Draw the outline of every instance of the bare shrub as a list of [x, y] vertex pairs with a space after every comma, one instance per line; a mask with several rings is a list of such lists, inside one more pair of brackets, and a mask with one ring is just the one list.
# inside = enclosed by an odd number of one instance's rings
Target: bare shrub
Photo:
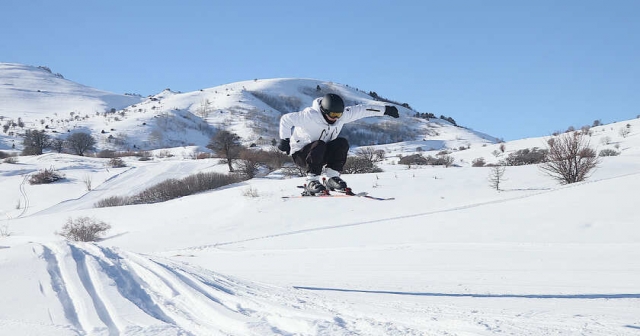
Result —
[[500, 185], [504, 180], [503, 176], [506, 170], [506, 167], [502, 165], [491, 166], [490, 171], [489, 178], [488, 178], [491, 187], [499, 191], [500, 189]]
[[95, 203], [94, 206], [96, 208], [110, 207], [121, 206], [129, 205], [133, 204], [132, 199], [128, 197], [112, 196], [114, 197], [109, 197], [101, 200]]
[[258, 190], [250, 186], [249, 188], [243, 190], [243, 196], [252, 198], [256, 198], [260, 196], [259, 195]]
[[290, 156], [273, 147], [272, 149], [264, 153], [264, 163], [273, 171], [281, 168], [288, 163], [293, 162]]
[[94, 149], [96, 142], [95, 138], [88, 133], [82, 132], [78, 132], [70, 135], [66, 140], [66, 144], [69, 149], [75, 154], [80, 156], [84, 156], [87, 151]]
[[612, 149], [604, 149], [600, 151], [599, 155], [600, 157], [617, 156], [621, 153], [617, 151]]
[[482, 157], [481, 157], [474, 159], [472, 162], [472, 167], [484, 167], [486, 164], [486, 162], [484, 158]]
[[103, 151], [99, 151], [96, 155], [96, 157], [101, 158], [113, 158], [117, 156], [117, 155], [116, 151], [112, 150], [101, 150]]
[[257, 176], [261, 169], [269, 171], [270, 172], [282, 168], [285, 163], [292, 162], [290, 157], [275, 148], [271, 150], [267, 151], [252, 149], [246, 149], [242, 150], [237, 161], [237, 171], [249, 179]]
[[169, 179], [147, 189], [132, 197], [132, 204], [144, 204], [161, 202], [217, 188], [244, 180], [240, 175], [229, 175], [211, 172], [209, 173], [200, 173], [181, 179]]
[[127, 166], [125, 162], [119, 157], [114, 157], [109, 160], [108, 165], [109, 166], [113, 168], [120, 168], [125, 167]]
[[219, 156], [225, 159], [228, 165], [229, 171], [232, 172], [234, 171], [233, 165], [233, 161], [238, 158], [239, 154], [243, 148], [240, 136], [235, 133], [224, 130], [220, 130], [216, 135], [211, 138], [209, 143], [206, 147], [214, 151]]
[[43, 154], [43, 150], [49, 147], [51, 142], [50, 137], [44, 130], [27, 130], [24, 135], [23, 142], [24, 147], [22, 153], [24, 155], [39, 155]]
[[436, 165], [442, 165], [448, 168], [448, 167], [452, 166], [455, 161], [455, 160], [452, 156], [448, 155], [439, 155], [429, 164]]
[[18, 161], [17, 157], [8, 157], [4, 159], [3, 162], [9, 164], [17, 164], [18, 162]]
[[237, 172], [244, 175], [246, 178], [251, 179], [255, 177], [259, 171], [259, 169], [261, 166], [261, 151], [256, 151], [247, 149], [242, 151], [239, 155], [239, 159], [237, 165]]
[[64, 178], [64, 176], [53, 168], [48, 169], [44, 169], [39, 172], [32, 175], [29, 179], [29, 183], [33, 185], [42, 184], [46, 184], [55, 182]]
[[380, 161], [385, 158], [384, 157], [384, 151], [382, 150], [376, 150], [370, 147], [363, 147], [356, 150], [355, 155], [358, 157], [365, 159], [371, 163], [375, 163]]
[[586, 179], [591, 171], [597, 167], [600, 162], [596, 155], [596, 152], [590, 146], [588, 139], [581, 133], [576, 132], [574, 133], [568, 133], [560, 136], [549, 143], [548, 161], [539, 166], [544, 172], [563, 184], [569, 184], [582, 181]]
[[4, 224], [5, 225], [0, 226], [0, 237], [8, 237], [12, 235], [12, 233], [9, 228], [8, 225]]
[[92, 179], [91, 175], [88, 175], [88, 174], [83, 177], [83, 182], [85, 185], [87, 191], [91, 191], [92, 189]]
[[111, 227], [110, 225], [102, 221], [88, 217], [79, 217], [75, 219], [69, 218], [58, 234], [70, 240], [86, 242], [92, 241], [96, 241], [108, 231]]
[[282, 167], [281, 172], [286, 176], [294, 176], [301, 177], [306, 176], [306, 173], [304, 169], [294, 164], [289, 164], [291, 165], [286, 165]]
[[420, 154], [415, 154], [411, 155], [405, 156], [401, 158], [400, 159], [398, 163], [400, 164], [407, 165], [427, 165], [428, 163], [427, 158]]
[[196, 160], [209, 159], [213, 157], [211, 153], [207, 153], [201, 152], [202, 153], [198, 153], [195, 158]]
[[535, 147], [531, 149], [523, 149], [513, 152], [509, 154], [505, 161], [508, 166], [516, 166], [536, 164], [540, 163], [545, 162], [548, 152], [547, 150], [541, 149]]
[[620, 128], [618, 133], [621, 137], [625, 138], [629, 135], [631, 131], [630, 126], [631, 125], [627, 124], [627, 127]]
[[343, 168], [343, 173], [350, 174], [360, 174], [381, 172], [383, 170], [376, 165], [370, 160], [366, 158], [359, 156], [351, 156], [347, 158], [347, 159], [345, 164]]

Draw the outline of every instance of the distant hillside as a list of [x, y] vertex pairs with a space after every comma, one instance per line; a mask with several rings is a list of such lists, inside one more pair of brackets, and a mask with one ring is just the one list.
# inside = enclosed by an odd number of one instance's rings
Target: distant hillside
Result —
[[[70, 132], [81, 130], [91, 132], [98, 140], [98, 148], [123, 150], [138, 149], [146, 150], [182, 146], [205, 146], [218, 129], [226, 129], [239, 134], [247, 145], [268, 146], [277, 138], [279, 118], [282, 114], [300, 110], [310, 105], [314, 99], [328, 93], [336, 93], [342, 96], [348, 105], [363, 104], [388, 104], [388, 99], [340, 84], [311, 79], [259, 79], [234, 83], [183, 93], [168, 89], [147, 98], [109, 93], [71, 82], [45, 68], [0, 63], [0, 112], [4, 132], [0, 134], [0, 149], [21, 148], [20, 134], [27, 129], [43, 129], [55, 136], [63, 137]], [[496, 138], [456, 126], [447, 120], [419, 118], [416, 112], [409, 108], [409, 104], [404, 103], [398, 106], [402, 118], [368, 118], [349, 125], [342, 132], [354, 146], [383, 144], [417, 140], [454, 140], [463, 145], [475, 143], [496, 143]]]
[[68, 116], [71, 111], [80, 114], [102, 112], [107, 111], [113, 108], [120, 109], [141, 101], [140, 97], [117, 94], [96, 89], [64, 79], [62, 75], [53, 73], [48, 68], [9, 63], [0, 63], [0, 117], [16, 119], [39, 118], [47, 116], [52, 117], [56, 114], [60, 117]]

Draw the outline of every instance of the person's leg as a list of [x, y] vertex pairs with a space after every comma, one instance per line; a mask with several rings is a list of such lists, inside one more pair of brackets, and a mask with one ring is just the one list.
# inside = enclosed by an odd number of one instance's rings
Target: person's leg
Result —
[[341, 173], [346, 162], [349, 149], [349, 144], [346, 138], [339, 137], [331, 141], [326, 144], [326, 148], [324, 160], [326, 163], [328, 168]]
[[327, 149], [325, 153], [325, 159], [327, 163], [327, 168], [325, 174], [328, 179], [326, 183], [327, 187], [331, 190], [344, 190], [347, 188], [347, 184], [340, 178], [340, 174], [343, 169], [346, 162], [349, 148], [349, 144], [347, 140], [339, 137], [334, 140], [327, 143]]
[[292, 158], [297, 165], [306, 171], [307, 175], [307, 190], [313, 194], [324, 192], [325, 188], [324, 186], [319, 180], [319, 176], [322, 172], [322, 169], [324, 165], [324, 158], [326, 147], [326, 142], [318, 140], [305, 146], [299, 151], [292, 154]]
[[320, 175], [323, 167], [325, 163], [324, 159], [327, 146], [324, 141], [318, 140], [306, 145], [299, 151], [292, 154], [292, 158], [297, 165], [302, 168], [305, 169], [308, 174]]

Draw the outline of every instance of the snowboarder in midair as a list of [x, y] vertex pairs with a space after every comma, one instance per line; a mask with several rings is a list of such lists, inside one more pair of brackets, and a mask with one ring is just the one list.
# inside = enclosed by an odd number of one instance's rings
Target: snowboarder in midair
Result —
[[[347, 187], [347, 183], [340, 178], [340, 174], [346, 162], [349, 146], [347, 139], [338, 136], [344, 124], [366, 117], [387, 115], [395, 118], [399, 117], [398, 109], [391, 105], [382, 106], [376, 105], [358, 105], [345, 107], [343, 99], [338, 94], [327, 94], [322, 97], [315, 99], [312, 105], [299, 112], [288, 113], [281, 117], [279, 131], [280, 141], [277, 148], [291, 155], [296, 164], [307, 172], [307, 191], [313, 194], [323, 193], [326, 189], [344, 191]], [[318, 180], [325, 165], [326, 187]]]

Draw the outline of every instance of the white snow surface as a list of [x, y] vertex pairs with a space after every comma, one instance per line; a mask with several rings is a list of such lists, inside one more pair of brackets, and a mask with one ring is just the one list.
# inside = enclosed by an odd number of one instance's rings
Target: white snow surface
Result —
[[[640, 127], [638, 119], [592, 128], [591, 145], [599, 149], [619, 147], [620, 156], [606, 158], [586, 182], [561, 186], [534, 166], [507, 167], [501, 192], [491, 189], [487, 180], [490, 168], [470, 167], [471, 159], [483, 156], [488, 160], [498, 144], [451, 152], [460, 167], [411, 167], [397, 165], [397, 154], [407, 154], [415, 143], [388, 144], [382, 173], [342, 176], [356, 190], [396, 200], [380, 201], [357, 197], [282, 199], [298, 193], [302, 178], [285, 178], [276, 173], [234, 185], [162, 203], [94, 209], [93, 204], [104, 197], [129, 195], [163, 180], [207, 171], [226, 172], [227, 167], [216, 159], [190, 160], [189, 148], [166, 149], [175, 155], [146, 162], [126, 158], [127, 168], [106, 168], [106, 159], [55, 154], [18, 158], [18, 164], [0, 164], [0, 204], [4, 237], [0, 238], [0, 331], [9, 335], [637, 335], [640, 329], [640, 228], [636, 194], [640, 186]], [[68, 218], [90, 216], [113, 226], [104, 239], [95, 243], [68, 242], [56, 234]], [[29, 174], [50, 166], [66, 174], [64, 180], [47, 186], [24, 183]], [[505, 155], [520, 148], [543, 147], [545, 137], [505, 143]], [[633, 131], [623, 139], [617, 131], [628, 124]], [[86, 179], [92, 179], [92, 190], [86, 191]], [[600, 143], [602, 137], [611, 137], [610, 145]]]

